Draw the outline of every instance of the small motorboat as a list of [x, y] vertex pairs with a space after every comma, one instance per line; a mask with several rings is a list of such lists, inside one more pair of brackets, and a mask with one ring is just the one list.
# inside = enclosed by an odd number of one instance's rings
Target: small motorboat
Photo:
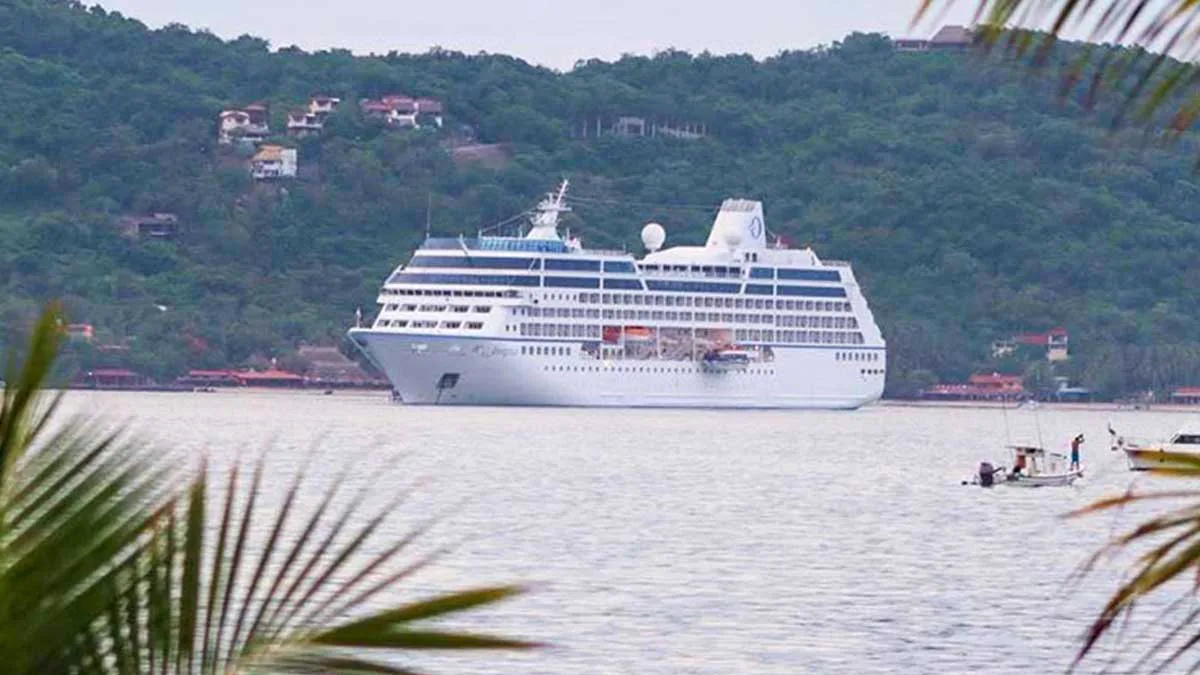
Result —
[[1082, 467], [1070, 470], [1066, 455], [1048, 451], [1038, 446], [1009, 446], [1013, 456], [1013, 464], [1011, 469], [993, 465], [989, 462], [982, 462], [970, 484], [985, 487], [1001, 485], [1013, 487], [1054, 487], [1069, 486], [1084, 475]]
[[1110, 425], [1109, 432], [1112, 442], [1110, 450], [1124, 452], [1130, 471], [1143, 471], [1161, 468], [1196, 468], [1200, 463], [1200, 424], [1193, 420], [1188, 422], [1166, 441], [1146, 441], [1119, 436]]

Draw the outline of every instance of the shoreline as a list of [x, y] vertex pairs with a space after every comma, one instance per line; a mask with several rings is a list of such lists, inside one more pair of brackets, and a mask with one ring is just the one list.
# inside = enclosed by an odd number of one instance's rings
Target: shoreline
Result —
[[939, 408], [962, 409], [999, 409], [1020, 410], [1031, 409], [1127, 412], [1160, 412], [1183, 413], [1200, 413], [1200, 405], [1174, 404], [1168, 403], [1145, 405], [1137, 407], [1110, 402], [1037, 402], [1036, 408], [1024, 408], [1021, 403], [988, 401], [944, 401], [893, 399], [882, 399], [871, 405], [901, 408]]
[[[864, 407], [936, 409], [982, 409], [1132, 412], [1156, 412], [1182, 414], [1200, 414], [1200, 405], [1172, 404], [1167, 403], [1136, 407], [1109, 402], [1038, 402], [1036, 408], [1024, 408], [1020, 403], [988, 401], [943, 401], [896, 399], [881, 399]], [[99, 388], [89, 387], [53, 388], [53, 390], [67, 392], [159, 393], [168, 394], [214, 394], [218, 393], [240, 395], [282, 394], [320, 396], [353, 396], [357, 397], [388, 396], [389, 389], [384, 387], [214, 387], [209, 389], [158, 387]]]

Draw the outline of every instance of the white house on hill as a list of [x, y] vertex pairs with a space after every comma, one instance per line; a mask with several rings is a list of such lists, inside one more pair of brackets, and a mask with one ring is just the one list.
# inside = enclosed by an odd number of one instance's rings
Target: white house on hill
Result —
[[273, 145], [263, 145], [251, 160], [251, 175], [257, 180], [265, 180], [296, 177], [298, 167], [298, 154], [296, 149]]

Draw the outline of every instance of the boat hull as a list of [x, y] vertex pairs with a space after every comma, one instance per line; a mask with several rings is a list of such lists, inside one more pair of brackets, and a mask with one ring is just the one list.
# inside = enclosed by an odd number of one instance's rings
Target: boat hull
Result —
[[[1195, 464], [1187, 464], [1176, 461], [1172, 461], [1172, 457], [1184, 453], [1170, 452], [1160, 448], [1138, 448], [1124, 450], [1129, 468], [1134, 471], [1144, 471], [1156, 469], [1189, 467], [1195, 469]], [[1200, 459], [1200, 455], [1187, 454], [1188, 457]]]
[[1041, 487], [1058, 487], [1069, 486], [1083, 476], [1082, 471], [1074, 471], [1061, 474], [1041, 474], [1029, 476], [1010, 476], [1000, 484], [1012, 487], [1030, 488]]
[[[744, 369], [714, 372], [699, 362], [655, 360], [604, 361], [581, 355], [580, 342], [543, 342], [396, 333], [369, 329], [351, 330], [351, 338], [386, 375], [402, 402], [413, 405], [640, 407], [718, 408], [856, 409], [881, 397], [884, 381], [882, 374], [867, 374], [835, 360], [832, 348], [775, 348], [773, 361], [750, 363]], [[522, 345], [569, 345], [570, 355], [535, 355], [523, 353]]]

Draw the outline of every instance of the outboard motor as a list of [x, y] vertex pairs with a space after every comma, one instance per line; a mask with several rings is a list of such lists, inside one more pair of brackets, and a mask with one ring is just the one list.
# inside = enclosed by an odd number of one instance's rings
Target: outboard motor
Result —
[[991, 463], [987, 462], [981, 462], [979, 469], [979, 484], [984, 487], [990, 487], [994, 485], [994, 479], [995, 469]]

